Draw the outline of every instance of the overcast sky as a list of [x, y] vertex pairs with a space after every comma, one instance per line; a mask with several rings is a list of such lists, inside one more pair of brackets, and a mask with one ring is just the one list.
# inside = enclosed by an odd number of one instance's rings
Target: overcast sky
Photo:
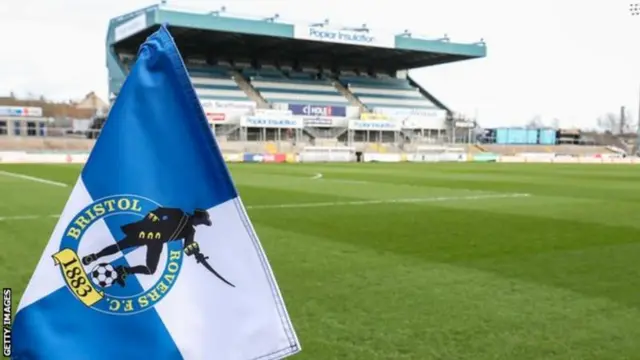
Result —
[[[329, 18], [336, 23], [355, 26], [365, 23], [370, 27], [397, 33], [408, 28], [414, 33], [436, 38], [448, 33], [452, 41], [471, 42], [484, 38], [488, 48], [488, 58], [416, 70], [412, 74], [421, 84], [454, 110], [477, 115], [483, 126], [522, 125], [537, 115], [548, 125], [557, 117], [563, 126], [595, 126], [597, 117], [605, 112], [617, 112], [623, 104], [637, 117], [640, 92], [640, 17], [629, 16], [629, 1], [611, 0], [574, 1], [568, 0], [510, 1], [506, 0], [378, 0], [365, 2], [360, 0], [231, 0], [227, 1], [191, 0], [168, 0], [169, 4], [198, 9], [216, 9], [224, 4], [232, 14], [269, 15], [278, 12], [283, 20], [299, 23]], [[105, 66], [105, 38], [109, 19], [154, 3], [140, 0], [0, 0], [0, 94], [5, 95], [12, 91], [19, 95], [34, 93], [57, 99], [80, 98], [91, 90], [107, 99], [107, 74]]]

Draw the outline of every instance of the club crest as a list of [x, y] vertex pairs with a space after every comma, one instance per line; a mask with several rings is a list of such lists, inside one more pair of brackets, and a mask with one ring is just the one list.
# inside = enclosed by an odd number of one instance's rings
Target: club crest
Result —
[[145, 311], [159, 303], [171, 290], [180, 274], [185, 255], [193, 258], [207, 270], [229, 286], [234, 286], [214, 270], [201, 252], [194, 235], [199, 227], [213, 225], [206, 210], [197, 209], [189, 213], [181, 209], [164, 207], [150, 199], [133, 195], [120, 195], [97, 200], [82, 210], [71, 220], [64, 233], [59, 251], [53, 255], [54, 261], [72, 294], [83, 304], [98, 311], [115, 315], [128, 315]]

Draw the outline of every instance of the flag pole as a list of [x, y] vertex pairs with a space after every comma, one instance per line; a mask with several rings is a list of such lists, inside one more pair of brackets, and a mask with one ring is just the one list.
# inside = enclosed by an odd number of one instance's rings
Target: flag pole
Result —
[[[638, 153], [638, 152], [640, 144], [640, 85], [639, 83], [638, 104], [638, 116], [637, 120], [638, 122], [636, 132], [637, 132], [637, 136], [636, 143], [633, 149], [633, 155], [639, 154]], [[632, 17], [640, 16], [640, 3], [631, 3], [630, 6], [630, 13]]]

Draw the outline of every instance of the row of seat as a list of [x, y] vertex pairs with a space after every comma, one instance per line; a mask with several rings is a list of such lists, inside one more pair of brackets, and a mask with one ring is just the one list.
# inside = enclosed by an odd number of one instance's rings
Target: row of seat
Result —
[[190, 76], [196, 92], [200, 99], [207, 100], [234, 101], [250, 101], [248, 95], [240, 88], [238, 84], [233, 78], [231, 74], [231, 68], [223, 66], [215, 66], [211, 67], [193, 67], [189, 68]]
[[412, 86], [407, 79], [396, 78], [383, 74], [374, 77], [355, 73], [355, 72], [348, 71], [340, 74], [339, 81], [365, 105], [369, 108], [384, 107], [432, 108], [436, 106], [424, 96], [416, 87]]
[[264, 66], [260, 69], [248, 68], [243, 69], [242, 73], [244, 77], [249, 79], [254, 88], [258, 91], [265, 100], [272, 103], [303, 103], [344, 106], [348, 106], [348, 101], [337, 89], [332, 83], [330, 78], [330, 74], [324, 73], [319, 73], [317, 69], [306, 68], [301, 71], [295, 71], [292, 69], [287, 69], [288, 77], [280, 70], [271, 66]]
[[215, 66], [199, 67], [191, 67], [189, 71], [196, 91], [202, 99], [245, 101], [251, 100], [245, 91], [240, 87], [239, 83], [246, 79], [268, 103], [300, 103], [344, 106], [349, 105], [349, 100], [338, 89], [334, 84], [335, 80], [339, 82], [368, 108], [383, 107], [429, 108], [435, 106], [417, 88], [412, 86], [408, 80], [382, 76], [375, 77], [359, 75], [352, 72], [343, 72], [336, 79], [330, 71], [320, 71], [314, 68], [304, 68], [300, 71], [285, 67], [279, 69], [274, 66], [265, 65], [258, 69], [246, 66], [239, 71], [243, 78], [234, 80], [232, 67], [227, 64], [220, 64]]

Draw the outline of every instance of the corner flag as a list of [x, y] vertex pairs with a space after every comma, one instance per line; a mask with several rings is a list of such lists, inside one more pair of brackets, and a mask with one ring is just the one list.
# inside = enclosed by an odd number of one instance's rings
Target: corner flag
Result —
[[180, 55], [168, 30], [163, 26], [140, 47], [138, 57], [109, 115], [108, 119], [76, 184], [21, 300], [13, 327], [13, 358], [17, 360], [188, 359], [205, 360], [261, 360], [280, 359], [300, 351], [300, 346], [270, 267], [209, 127]]

